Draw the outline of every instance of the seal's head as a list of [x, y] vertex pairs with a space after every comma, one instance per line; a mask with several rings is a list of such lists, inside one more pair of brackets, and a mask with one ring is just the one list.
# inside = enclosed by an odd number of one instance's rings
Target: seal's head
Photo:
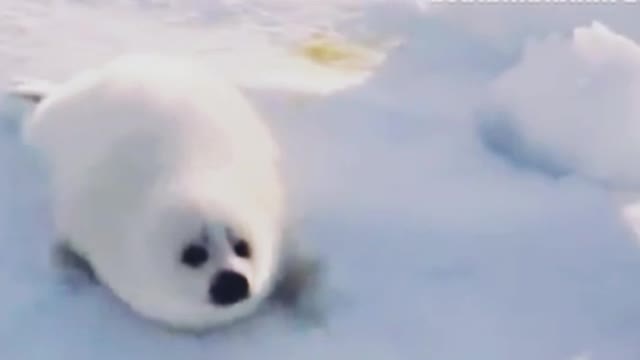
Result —
[[117, 248], [112, 246], [89, 255], [99, 277], [135, 310], [151, 320], [159, 321], [179, 329], [201, 330], [211, 326], [230, 322], [254, 311], [258, 306], [273, 290], [279, 270], [281, 233], [272, 218], [268, 217], [256, 207], [252, 206], [227, 192], [219, 196], [204, 195], [192, 196], [162, 191], [162, 195], [157, 197], [140, 211], [140, 218], [130, 223], [135, 224]]

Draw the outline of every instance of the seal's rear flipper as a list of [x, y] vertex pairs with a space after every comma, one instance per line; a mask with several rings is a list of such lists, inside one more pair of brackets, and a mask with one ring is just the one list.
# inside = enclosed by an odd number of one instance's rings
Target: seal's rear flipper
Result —
[[20, 79], [15, 79], [12, 84], [8, 94], [22, 98], [32, 103], [36, 104], [43, 100], [51, 91], [54, 85], [46, 80], [27, 79], [24, 78]]

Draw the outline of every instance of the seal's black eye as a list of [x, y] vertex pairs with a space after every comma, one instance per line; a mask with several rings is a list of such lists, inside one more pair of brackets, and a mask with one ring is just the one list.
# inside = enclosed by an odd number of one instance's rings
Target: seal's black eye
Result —
[[239, 257], [245, 258], [249, 258], [251, 256], [249, 244], [244, 240], [238, 240], [233, 246], [234, 253]]
[[227, 238], [231, 244], [234, 252], [236, 256], [244, 258], [250, 258], [251, 254], [250, 248], [248, 242], [241, 237], [236, 234], [229, 226], [225, 228]]
[[189, 267], [196, 268], [202, 265], [208, 261], [209, 256], [208, 251], [204, 246], [191, 244], [184, 248], [181, 258], [181, 262]]

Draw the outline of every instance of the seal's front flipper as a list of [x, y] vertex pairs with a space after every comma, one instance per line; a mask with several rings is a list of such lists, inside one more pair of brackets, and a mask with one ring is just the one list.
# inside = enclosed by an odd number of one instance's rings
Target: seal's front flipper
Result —
[[52, 248], [52, 261], [55, 267], [60, 273], [63, 281], [74, 287], [89, 284], [97, 284], [97, 278], [91, 265], [87, 260], [72, 249], [69, 245], [64, 242], [60, 242]]
[[40, 102], [50, 94], [54, 86], [52, 83], [44, 80], [28, 79], [25, 78], [21, 79], [15, 79], [12, 84], [8, 92], [12, 95], [22, 98], [32, 103], [36, 104]]
[[318, 283], [321, 270], [319, 260], [310, 258], [298, 258], [287, 262], [284, 266], [282, 274], [274, 290], [272, 298], [281, 303], [288, 306], [298, 306], [303, 299], [305, 292], [309, 290]]
[[324, 265], [319, 256], [303, 238], [293, 227], [289, 226], [285, 229], [284, 238], [286, 251], [284, 255], [280, 273], [270, 298], [271, 302], [284, 307], [300, 321], [316, 325], [325, 323], [325, 316], [326, 306], [324, 297], [325, 289], [324, 277], [325, 273]]

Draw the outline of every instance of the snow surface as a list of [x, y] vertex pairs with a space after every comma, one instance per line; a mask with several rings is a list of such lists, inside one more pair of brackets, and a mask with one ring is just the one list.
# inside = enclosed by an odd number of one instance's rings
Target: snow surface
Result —
[[[93, 1], [0, 0], [0, 84], [4, 86], [13, 76], [44, 76], [56, 80], [124, 51], [145, 50], [195, 53], [224, 61], [220, 71], [237, 79], [272, 122], [283, 144], [299, 236], [316, 248], [324, 264], [324, 280], [316, 299], [322, 317], [310, 321], [276, 308], [234, 326], [198, 336], [168, 332], [138, 319], [101, 287], [68, 285], [49, 265], [47, 247], [51, 234], [46, 172], [36, 155], [19, 142], [19, 122], [29, 110], [9, 97], [0, 101], [0, 214], [0, 359], [285, 359], [596, 360], [640, 360], [640, 206], [634, 203], [640, 183], [640, 168], [633, 163], [640, 153], [640, 109], [635, 101], [640, 91], [640, 28], [631, 4], [597, 5], [431, 4], [427, 2], [331, 0]], [[322, 31], [370, 47], [378, 60], [347, 71], [310, 62], [293, 50], [312, 33]]]

